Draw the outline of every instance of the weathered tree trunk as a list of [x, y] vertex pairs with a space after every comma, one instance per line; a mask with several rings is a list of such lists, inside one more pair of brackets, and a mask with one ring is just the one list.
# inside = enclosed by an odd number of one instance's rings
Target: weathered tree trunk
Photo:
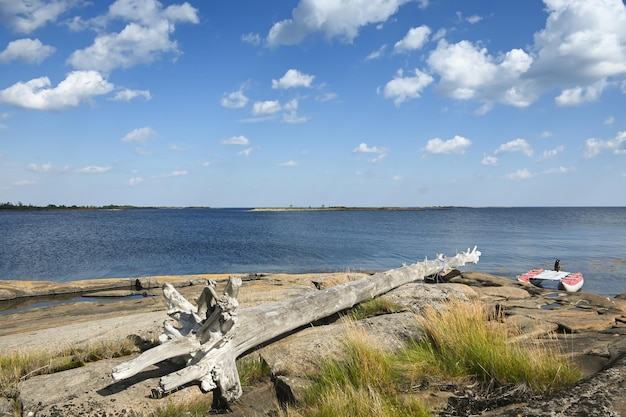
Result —
[[423, 279], [428, 276], [471, 263], [477, 263], [481, 254], [475, 247], [472, 251], [462, 252], [451, 258], [439, 254], [435, 260], [429, 260], [372, 275], [368, 277], [288, 300], [246, 309], [236, 313], [238, 303], [236, 298], [242, 280], [231, 276], [223, 295], [218, 297], [215, 291], [215, 283], [210, 281], [199, 298], [197, 307], [190, 303], [168, 284], [164, 289], [164, 296], [168, 305], [168, 314], [179, 321], [181, 328], [176, 328], [167, 322], [164, 326], [164, 332], [160, 339], [163, 344], [145, 352], [135, 359], [120, 365], [113, 370], [113, 379], [120, 380], [132, 376], [149, 366], [169, 358], [182, 357], [187, 360], [185, 368], [161, 378], [159, 387], [153, 390], [153, 395], [161, 396], [189, 382], [200, 381], [202, 389], [206, 391], [217, 389], [226, 401], [238, 399], [242, 392], [235, 363], [236, 358], [247, 351], [290, 331], [378, 296], [402, 285]]

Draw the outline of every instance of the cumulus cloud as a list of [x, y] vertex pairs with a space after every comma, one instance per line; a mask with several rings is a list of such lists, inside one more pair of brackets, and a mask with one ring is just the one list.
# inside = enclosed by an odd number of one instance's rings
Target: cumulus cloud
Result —
[[482, 101], [499, 101], [519, 107], [528, 106], [535, 98], [533, 90], [520, 80], [521, 75], [527, 72], [533, 62], [533, 58], [521, 49], [514, 49], [497, 58], [492, 57], [484, 47], [465, 40], [450, 45], [446, 40], [442, 39], [435, 50], [431, 52], [427, 60], [430, 67], [439, 77], [439, 89], [452, 98], [463, 100], [476, 99]]
[[130, 186], [134, 186], [139, 184], [143, 182], [143, 178], [141, 177], [132, 177], [128, 182], [127, 184]]
[[20, 60], [32, 64], [39, 64], [57, 50], [53, 46], [45, 45], [38, 39], [34, 39], [26, 38], [13, 41], [8, 44], [4, 51], [0, 52], [0, 63], [7, 63], [13, 60]]
[[585, 149], [584, 156], [587, 160], [596, 157], [604, 150], [612, 151], [616, 155], [626, 154], [626, 131], [622, 131], [617, 134], [615, 138], [606, 141], [590, 138], [585, 141]]
[[14, 30], [21, 33], [30, 33], [37, 29], [42, 27], [49, 23], [56, 22], [60, 16], [72, 8], [81, 4], [79, 0], [0, 0], [0, 15], [3, 21]]
[[302, 87], [310, 88], [315, 77], [311, 75], [305, 74], [295, 69], [289, 69], [283, 76], [280, 80], [272, 80], [272, 89], [284, 89]]
[[235, 136], [225, 139], [223, 139], [220, 143], [223, 145], [240, 145], [245, 146], [250, 144], [250, 143], [249, 139], [242, 135], [238, 135], [240, 136]]
[[271, 115], [281, 111], [282, 107], [276, 99], [272, 101], [259, 101], [254, 103], [252, 111], [255, 116]]
[[297, 113], [299, 103], [297, 99], [292, 99], [283, 106], [282, 108], [284, 112], [283, 115], [283, 121], [286, 123], [303, 123], [307, 121], [307, 118], [303, 116], [299, 116]]
[[[398, 11], [399, 7], [411, 0], [346, 0], [342, 1], [310, 0], [301, 0], [292, 13], [292, 18], [283, 20], [273, 25], [267, 36], [267, 45], [272, 47], [297, 44], [310, 34], [320, 31], [327, 39], [338, 38], [344, 42], [351, 43], [357, 36], [360, 28], [367, 25], [385, 22]], [[427, 4], [427, 1], [423, 0], [421, 4]]]
[[549, 159], [554, 157], [563, 151], [566, 148], [563, 146], [559, 146], [555, 148], [550, 150], [545, 150], [542, 154], [542, 155], [540, 159], [543, 160]]
[[51, 87], [51, 80], [47, 77], [37, 78], [24, 83], [19, 82], [10, 87], [0, 91], [0, 103], [33, 110], [59, 110], [69, 107], [77, 107], [82, 101], [87, 101], [96, 96], [106, 94], [114, 89], [114, 85], [105, 80], [100, 73], [93, 71], [73, 71], [67, 75], [66, 79], [61, 82], [55, 87]]
[[495, 154], [509, 153], [514, 152], [520, 152], [530, 157], [533, 155], [533, 151], [529, 143], [525, 139], [520, 138], [513, 140], [499, 146], [499, 147], [495, 152]]
[[515, 180], [524, 180], [532, 178], [534, 176], [528, 169], [524, 168], [517, 171], [513, 173], [506, 175], [507, 180], [508, 179]]
[[432, 75], [438, 77], [438, 88], [444, 95], [459, 100], [474, 100], [483, 103], [480, 108], [483, 113], [490, 110], [495, 102], [518, 107], [526, 107], [536, 101], [541, 95], [559, 90], [554, 102], [560, 106], [572, 106], [596, 100], [608, 89], [620, 86], [620, 78], [626, 77], [626, 8], [621, 0], [544, 0], [547, 14], [546, 25], [534, 35], [534, 42], [526, 51], [518, 48], [501, 53], [491, 53], [481, 43], [464, 40], [451, 44], [442, 38], [426, 60]]
[[242, 108], [246, 106], [249, 100], [245, 95], [243, 91], [243, 87], [239, 89], [239, 90], [225, 94], [220, 101], [220, 103], [223, 107], [235, 109]]
[[150, 127], [143, 127], [139, 128], [133, 130], [127, 134], [122, 138], [122, 142], [136, 142], [143, 143], [147, 142], [152, 139], [158, 134]]
[[494, 166], [498, 164], [498, 158], [496, 157], [487, 155], [486, 157], [485, 155], [481, 161], [481, 164], [489, 166]]
[[455, 134], [454, 138], [445, 141], [439, 138], [432, 139], [428, 141], [426, 146], [424, 149], [424, 153], [437, 154], [464, 154], [466, 150], [472, 143], [469, 139]]
[[129, 102], [136, 98], [143, 97], [147, 101], [151, 100], [151, 94], [149, 90], [137, 90], [123, 89], [125, 90], [118, 91], [113, 98], [113, 100], [118, 101], [124, 101]]
[[117, 68], [127, 68], [140, 64], [148, 64], [161, 58], [163, 54], [172, 54], [176, 56], [180, 53], [177, 42], [171, 39], [177, 23], [199, 23], [198, 10], [187, 3], [180, 5], [171, 5], [164, 9], [161, 3], [155, 0], [146, 0], [139, 2], [135, 0], [118, 0], [109, 7], [108, 20], [121, 20], [130, 22], [119, 32], [101, 32], [96, 38], [91, 46], [73, 52], [68, 59], [68, 63], [78, 69], [88, 69], [109, 72]]
[[75, 170], [77, 171], [75, 172], [79, 173], [98, 174], [107, 172], [111, 170], [111, 167], [91, 166], [86, 166], [86, 167]]
[[249, 156], [252, 153], [253, 149], [254, 148], [247, 148], [237, 153], [238, 156], [245, 157]]
[[407, 100], [412, 99], [419, 98], [423, 89], [431, 83], [433, 82], [433, 77], [415, 68], [414, 76], [404, 76], [402, 70], [399, 70], [395, 78], [387, 83], [384, 88], [384, 97], [393, 99], [396, 106], [400, 105]]
[[411, 28], [402, 40], [398, 41], [394, 46], [394, 52], [399, 53], [409, 52], [414, 50], [421, 49], [428, 40], [431, 30], [428, 26], [422, 24], [422, 26]]
[[376, 156], [372, 158], [368, 159], [368, 161], [374, 163], [378, 162], [384, 158], [385, 158], [388, 152], [386, 148], [382, 148], [375, 146], [370, 146], [365, 143], [361, 143], [353, 149], [352, 153], [357, 154], [375, 154]]

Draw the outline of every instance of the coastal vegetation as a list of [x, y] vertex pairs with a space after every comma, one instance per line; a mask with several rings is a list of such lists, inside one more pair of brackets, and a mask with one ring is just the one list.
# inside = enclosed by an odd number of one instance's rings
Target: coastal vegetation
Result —
[[[38, 206], [30, 204], [24, 204], [20, 202], [16, 204], [9, 202], [0, 203], [0, 210], [11, 211], [32, 211], [55, 210], [94, 210], [98, 209], [107, 210], [117, 210], [139, 208], [139, 207], [127, 205], [117, 205], [95, 206], [84, 206], [70, 205], [72, 206], [50, 204], [45, 206]], [[145, 206], [140, 208], [146, 208]]]
[[416, 387], [423, 387], [454, 384], [461, 386], [474, 385], [485, 391], [495, 391], [506, 387], [530, 394], [547, 394], [571, 385], [583, 377], [575, 365], [557, 349], [550, 345], [533, 341], [513, 342], [510, 328], [503, 325], [500, 317], [492, 317], [481, 302], [452, 301], [445, 309], [426, 308], [423, 315], [416, 318], [424, 327], [427, 336], [422, 340], [410, 343], [402, 351], [391, 354], [383, 351], [368, 339], [367, 334], [355, 326], [350, 326], [345, 340], [344, 355], [341, 359], [322, 361], [318, 374], [310, 376], [314, 382], [305, 397], [305, 404], [288, 408], [282, 415], [286, 417], [332, 416], [337, 417], [381, 415], [398, 417], [411, 416], [429, 416], [433, 410], [415, 392]]
[[52, 373], [83, 366], [87, 363], [99, 360], [124, 356], [139, 351], [131, 339], [125, 338], [120, 340], [97, 342], [79, 346], [73, 346], [57, 349], [50, 348], [45, 351], [27, 352], [14, 352], [0, 356], [0, 396], [7, 398], [18, 398], [20, 382], [33, 376]]
[[[343, 355], [333, 359], [321, 357], [315, 373], [307, 376], [311, 383], [303, 398], [303, 403], [288, 406], [278, 414], [282, 417], [332, 416], [337, 417], [378, 415], [400, 417], [432, 415], [436, 410], [423, 393], [432, 388], [451, 385], [463, 389], [468, 386], [494, 396], [503, 391], [515, 391], [529, 395], [548, 394], [569, 386], [581, 379], [581, 373], [569, 358], [553, 344], [535, 339], [516, 338], [520, 332], [513, 326], [508, 326], [505, 318], [491, 311], [480, 301], [450, 301], [442, 307], [426, 307], [423, 312], [415, 317], [424, 329], [424, 337], [406, 344], [400, 351], [388, 352], [376, 344], [361, 327], [355, 324], [360, 318], [402, 310], [399, 306], [375, 299], [354, 307], [344, 318], [346, 330], [343, 341]], [[125, 339], [116, 341], [63, 349], [48, 353], [14, 353], [0, 356], [0, 395], [9, 398], [18, 398], [21, 381], [35, 375], [54, 372], [84, 365], [88, 362], [127, 355], [138, 350], [132, 340]], [[270, 379], [270, 369], [258, 355], [253, 353], [237, 360], [237, 367], [244, 388]], [[199, 400], [181, 405], [170, 403], [143, 417], [204, 416], [211, 411], [211, 395]]]

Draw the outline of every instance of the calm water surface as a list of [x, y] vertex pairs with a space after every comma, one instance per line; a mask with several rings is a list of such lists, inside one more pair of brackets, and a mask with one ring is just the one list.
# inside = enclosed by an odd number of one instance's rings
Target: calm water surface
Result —
[[110, 277], [134, 277], [175, 274], [277, 272], [289, 273], [355, 270], [386, 270], [444, 253], [450, 256], [477, 244], [482, 254], [479, 264], [466, 266], [464, 270], [483, 271], [514, 279], [516, 275], [538, 266], [550, 268], [558, 257], [564, 270], [582, 272], [585, 277], [584, 291], [609, 295], [626, 293], [626, 208], [457, 208], [446, 210], [394, 211], [321, 211], [255, 212], [243, 209], [146, 209], [111, 211], [82, 211], [0, 212], [0, 279], [65, 281]]

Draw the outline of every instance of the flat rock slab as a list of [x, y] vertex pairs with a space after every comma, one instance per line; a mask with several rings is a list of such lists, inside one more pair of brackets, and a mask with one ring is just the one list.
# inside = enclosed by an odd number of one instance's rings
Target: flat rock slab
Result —
[[381, 296], [380, 299], [386, 299], [397, 305], [402, 306], [416, 313], [421, 313], [426, 306], [439, 305], [444, 302], [456, 299], [467, 301], [478, 298], [478, 295], [474, 289], [464, 284], [453, 284], [449, 283], [439, 284], [428, 284], [416, 282], [399, 287]]
[[318, 367], [320, 358], [335, 358], [340, 356], [346, 338], [351, 334], [359, 335], [359, 331], [364, 333], [375, 346], [387, 351], [395, 351], [401, 348], [410, 339], [419, 340], [424, 333], [414, 314], [410, 312], [399, 313], [382, 315], [359, 321], [351, 327], [340, 321], [332, 324], [307, 328], [279, 340], [259, 350], [258, 353], [269, 366], [273, 374], [299, 376], [314, 372]]
[[162, 331], [164, 321], [168, 318], [164, 311], [151, 312], [135, 314], [98, 320], [93, 320], [81, 323], [73, 324], [24, 333], [11, 334], [0, 338], [0, 354], [17, 351], [24, 352], [31, 350], [41, 350], [43, 342], [47, 351], [56, 351], [72, 346], [108, 340], [113, 341], [123, 339], [130, 335], [136, 335], [145, 340], [151, 340], [157, 338]]
[[[151, 389], [157, 385], [160, 377], [179, 368], [171, 363], [161, 363], [128, 380], [116, 383], [110, 375], [112, 367], [124, 362], [125, 358], [97, 361], [84, 367], [47, 375], [42, 375], [26, 380], [22, 387], [20, 397], [25, 415], [35, 415], [39, 417], [95, 416], [105, 412], [107, 416], [126, 416], [128, 412], [151, 413], [158, 407], [165, 407], [169, 402], [182, 403], [199, 398], [203, 395], [196, 385], [178, 391], [169, 397], [159, 400], [150, 398]], [[210, 394], [206, 400], [211, 401]]]
[[616, 322], [617, 314], [601, 314], [596, 311], [558, 310], [550, 310], [513, 308], [506, 311], [506, 315], [520, 315], [555, 323], [567, 332], [574, 333], [585, 331], [596, 331], [605, 330], [615, 326]]

